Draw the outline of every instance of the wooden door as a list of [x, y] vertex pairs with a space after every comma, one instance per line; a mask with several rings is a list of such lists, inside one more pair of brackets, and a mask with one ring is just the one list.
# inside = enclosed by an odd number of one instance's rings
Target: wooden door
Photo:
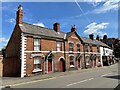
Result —
[[80, 68], [80, 59], [78, 59], [78, 68]]
[[52, 60], [48, 60], [48, 72], [52, 72]]

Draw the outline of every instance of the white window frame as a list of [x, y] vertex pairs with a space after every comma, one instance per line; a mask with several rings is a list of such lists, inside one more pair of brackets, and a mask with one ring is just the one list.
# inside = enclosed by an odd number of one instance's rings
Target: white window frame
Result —
[[[34, 57], [34, 63], [33, 61], [34, 67], [33, 72], [35, 72], [42, 71], [41, 67], [42, 69], [41, 64], [41, 62], [40, 57]], [[37, 65], [39, 65], [39, 68], [35, 68], [35, 63], [36, 65], [35, 59], [38, 60]]]
[[57, 51], [61, 51], [62, 49], [62, 42], [57, 42]]
[[[34, 38], [34, 51], [40, 51], [40, 39], [38, 38]], [[36, 45], [35, 39], [36, 40], [38, 41]]]

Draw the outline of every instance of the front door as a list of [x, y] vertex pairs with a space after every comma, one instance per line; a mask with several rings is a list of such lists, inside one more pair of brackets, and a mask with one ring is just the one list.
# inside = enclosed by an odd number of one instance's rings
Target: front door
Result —
[[80, 59], [78, 59], [78, 68], [80, 68]]
[[48, 73], [52, 72], [52, 59], [48, 59]]
[[64, 59], [60, 59], [60, 70], [61, 72], [65, 72], [65, 60]]

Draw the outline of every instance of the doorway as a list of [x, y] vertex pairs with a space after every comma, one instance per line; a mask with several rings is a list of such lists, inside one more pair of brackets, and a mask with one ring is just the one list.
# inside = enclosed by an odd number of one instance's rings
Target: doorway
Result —
[[61, 72], [65, 72], [65, 62], [64, 58], [61, 58], [60, 61], [60, 70]]

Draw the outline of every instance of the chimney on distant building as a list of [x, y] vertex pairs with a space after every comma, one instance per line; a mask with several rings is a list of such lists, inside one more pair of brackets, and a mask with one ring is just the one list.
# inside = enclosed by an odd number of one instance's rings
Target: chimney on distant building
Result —
[[91, 34], [89, 36], [90, 39], [94, 40], [94, 36], [95, 35]]
[[107, 39], [107, 35], [104, 35], [103, 38], [103, 40], [106, 40]]
[[100, 39], [99, 35], [97, 35], [96, 40], [100, 41]]
[[56, 32], [60, 32], [60, 24], [57, 22], [53, 24], [53, 28]]
[[76, 25], [74, 25], [73, 27], [72, 25], [71, 32], [76, 32]]
[[16, 24], [22, 24], [23, 20], [23, 14], [22, 5], [19, 5], [18, 8], [18, 10], [16, 14]]

